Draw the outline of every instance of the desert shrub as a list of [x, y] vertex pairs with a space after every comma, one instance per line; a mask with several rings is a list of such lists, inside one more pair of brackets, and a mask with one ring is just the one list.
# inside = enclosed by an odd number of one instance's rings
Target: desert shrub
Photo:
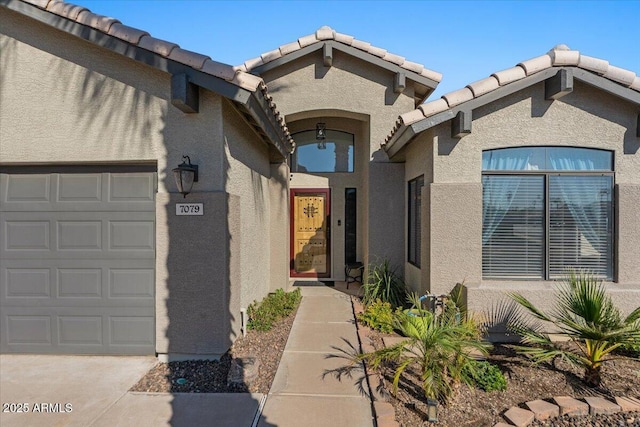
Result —
[[374, 329], [384, 333], [393, 333], [394, 313], [389, 302], [384, 302], [379, 299], [377, 299], [365, 308], [364, 312], [357, 315], [358, 320], [364, 324]]
[[506, 380], [501, 370], [497, 366], [485, 361], [474, 361], [464, 366], [461, 374], [467, 378], [468, 382], [483, 390], [488, 392], [493, 391], [501, 391], [506, 390]]
[[392, 308], [402, 307], [406, 300], [406, 286], [403, 280], [397, 273], [396, 268], [392, 267], [388, 260], [384, 260], [378, 264], [371, 264], [368, 269], [367, 279], [362, 287], [363, 291], [363, 303], [366, 307], [379, 299], [384, 302], [390, 303]]
[[419, 315], [399, 310], [394, 314], [394, 328], [407, 338], [398, 344], [368, 353], [358, 354], [355, 359], [365, 361], [374, 369], [378, 369], [384, 362], [393, 362], [395, 369], [393, 384], [395, 391], [398, 386], [400, 377], [408, 366], [412, 366], [419, 370], [425, 397], [446, 401], [461, 382], [471, 385], [468, 378], [461, 373], [467, 364], [475, 362], [471, 355], [475, 351], [486, 355], [488, 345], [481, 340], [481, 332], [478, 325], [470, 316], [462, 317], [454, 304], [446, 304], [441, 312], [435, 313], [421, 309]]
[[288, 293], [281, 289], [277, 289], [275, 293], [269, 295], [260, 302], [253, 302], [248, 308], [247, 313], [248, 317], [247, 328], [262, 331], [267, 331], [271, 329], [276, 322], [292, 313], [297, 307], [301, 299], [301, 293], [299, 288], [294, 291]]
[[[525, 316], [516, 316], [509, 326], [511, 330], [522, 336], [522, 340], [527, 346], [518, 347], [519, 351], [530, 357], [534, 362], [538, 363], [560, 358], [584, 369], [584, 380], [589, 386], [598, 387], [601, 382], [601, 371], [604, 364], [614, 359], [612, 353], [623, 346], [634, 348], [640, 345], [640, 306], [624, 319], [606, 291], [606, 287], [591, 274], [583, 271], [577, 272], [570, 270], [558, 290], [553, 311], [546, 313], [536, 307], [521, 294], [509, 295], [531, 316], [537, 320], [538, 324], [533, 324]], [[552, 340], [542, 329], [551, 324], [571, 341], [571, 345], [564, 345]]]

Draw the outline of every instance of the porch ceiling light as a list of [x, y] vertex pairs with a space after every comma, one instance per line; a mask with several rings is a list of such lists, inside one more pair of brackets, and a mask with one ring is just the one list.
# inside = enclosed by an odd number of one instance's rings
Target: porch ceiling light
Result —
[[[174, 176], [178, 190], [184, 197], [191, 192], [192, 188], [194, 182], [198, 182], [198, 165], [193, 165], [190, 160], [189, 156], [182, 156], [183, 162], [177, 167], [173, 169]], [[189, 162], [187, 163], [185, 162], [185, 158]]]
[[326, 124], [324, 123], [317, 123], [316, 126], [316, 137], [318, 149], [326, 149]]

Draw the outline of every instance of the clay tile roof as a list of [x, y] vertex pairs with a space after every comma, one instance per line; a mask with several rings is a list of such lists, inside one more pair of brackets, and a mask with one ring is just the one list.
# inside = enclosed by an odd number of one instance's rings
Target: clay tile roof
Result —
[[599, 75], [640, 93], [640, 78], [634, 72], [610, 65], [607, 61], [583, 55], [578, 51], [572, 50], [565, 45], [557, 45], [546, 54], [541, 56], [524, 61], [511, 68], [494, 73], [489, 77], [470, 84], [464, 88], [444, 95], [439, 99], [420, 105], [416, 110], [400, 115], [390, 134], [386, 137], [384, 145], [390, 142], [399, 129], [452, 108], [464, 102], [471, 100], [549, 68], [567, 66], [580, 68]]
[[323, 26], [314, 33], [306, 36], [301, 37], [296, 41], [284, 45], [279, 48], [279, 55], [275, 54], [275, 51], [266, 52], [257, 58], [246, 61], [242, 65], [238, 66], [249, 72], [255, 68], [292, 53], [305, 47], [310, 45], [328, 40], [332, 40], [337, 42], [363, 51], [380, 58], [390, 63], [412, 72], [428, 78], [436, 82], [440, 82], [442, 78], [442, 74], [431, 70], [426, 69], [423, 65], [408, 61], [403, 57], [388, 52], [384, 49], [373, 46], [370, 43], [358, 40], [352, 36], [340, 33], [327, 26]]
[[[152, 37], [146, 31], [123, 25], [119, 20], [93, 13], [86, 8], [59, 0], [20, 0], [51, 13], [82, 24], [136, 46], [226, 81], [250, 92], [257, 93], [266, 98], [268, 94], [266, 86], [260, 77], [247, 73], [246, 69], [239, 68], [213, 61], [208, 56], [182, 49], [177, 44]], [[295, 145], [282, 117], [276, 108], [274, 102], [267, 102], [276, 122], [279, 123], [285, 139], [291, 150]], [[262, 56], [269, 60], [275, 59], [273, 52], [269, 52]], [[262, 57], [256, 59], [262, 61]]]

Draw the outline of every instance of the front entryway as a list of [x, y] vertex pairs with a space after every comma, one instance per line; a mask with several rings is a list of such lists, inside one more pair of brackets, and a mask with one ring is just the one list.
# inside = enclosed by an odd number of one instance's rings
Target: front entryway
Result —
[[329, 225], [330, 211], [330, 189], [292, 189], [291, 194], [291, 259], [290, 263], [291, 269], [290, 273], [292, 277], [312, 277], [325, 278], [330, 276], [330, 229]]

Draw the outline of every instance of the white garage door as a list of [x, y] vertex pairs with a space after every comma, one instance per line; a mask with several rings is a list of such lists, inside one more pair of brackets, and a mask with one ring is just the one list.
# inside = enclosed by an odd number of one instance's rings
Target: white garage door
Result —
[[109, 354], [153, 354], [155, 350], [155, 209], [156, 173], [145, 171], [125, 172], [83, 167], [62, 169], [56, 172], [37, 168], [17, 170], [3, 168], [0, 180], [0, 353]]

